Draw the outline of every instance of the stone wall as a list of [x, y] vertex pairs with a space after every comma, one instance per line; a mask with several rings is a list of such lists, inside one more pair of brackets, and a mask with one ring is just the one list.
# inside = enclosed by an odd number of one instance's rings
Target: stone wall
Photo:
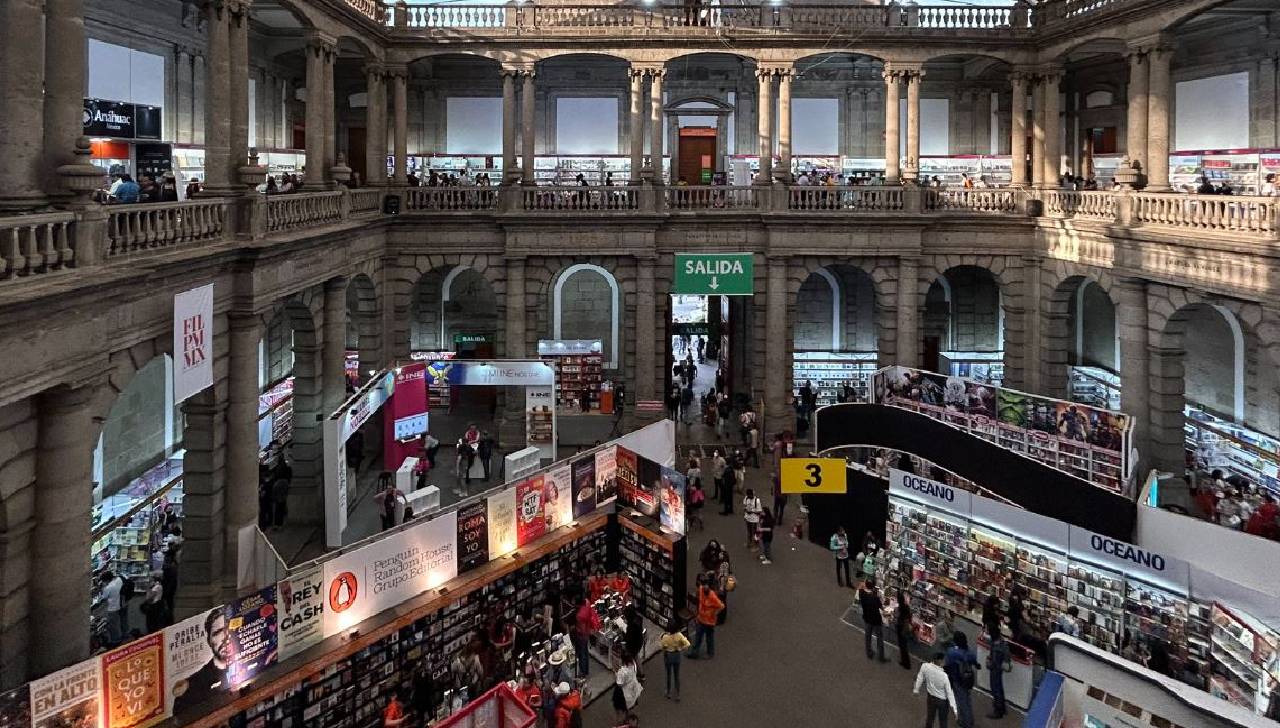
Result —
[[1000, 297], [999, 288], [989, 272], [976, 267], [967, 266], [947, 272], [952, 291], [951, 314], [954, 350], [959, 351], [1000, 351], [1001, 334]]
[[620, 312], [615, 310], [614, 297], [614, 287], [607, 278], [598, 271], [590, 269], [579, 269], [562, 277], [557, 283], [559, 290], [560, 327], [559, 339], [600, 339], [603, 345], [603, 358], [606, 365], [617, 360], [612, 337], [616, 316], [620, 318]]
[[103, 455], [102, 461], [104, 496], [111, 495], [148, 468], [162, 460], [168, 453], [166, 430], [166, 408], [170, 399], [166, 371], [166, 357], [159, 355], [143, 365], [118, 397], [109, 414], [102, 431]]
[[[29, 547], [34, 521], [37, 416], [33, 399], [28, 398], [0, 407], [0, 689], [9, 689], [23, 682], [26, 676], [29, 644], [28, 615], [30, 607], [28, 596], [29, 566]], [[46, 537], [58, 537], [58, 534], [45, 534]]]
[[1186, 325], [1189, 334], [1183, 337], [1185, 352], [1183, 359], [1185, 382], [1185, 395], [1188, 401], [1228, 418], [1234, 416], [1235, 406], [1234, 390], [1235, 378], [1235, 341], [1229, 325], [1220, 313], [1208, 307], [1198, 306], [1187, 312]]

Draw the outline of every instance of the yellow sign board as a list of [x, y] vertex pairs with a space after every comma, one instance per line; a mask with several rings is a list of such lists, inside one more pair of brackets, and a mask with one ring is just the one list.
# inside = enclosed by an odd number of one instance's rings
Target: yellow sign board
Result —
[[843, 494], [847, 492], [847, 464], [843, 458], [806, 458], [795, 457], [781, 459], [781, 491], [786, 494], [824, 493], [835, 494]]

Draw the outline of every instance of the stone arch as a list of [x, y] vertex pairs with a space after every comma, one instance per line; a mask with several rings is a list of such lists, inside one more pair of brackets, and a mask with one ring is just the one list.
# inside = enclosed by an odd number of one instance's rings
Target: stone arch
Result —
[[346, 291], [347, 322], [346, 327], [346, 350], [358, 352], [359, 365], [358, 378], [363, 381], [369, 371], [377, 369], [383, 362], [379, 361], [381, 346], [381, 334], [378, 314], [379, 308], [377, 287], [367, 274], [361, 273], [350, 278]]
[[292, 445], [287, 447], [293, 468], [293, 479], [288, 498], [289, 518], [296, 522], [318, 522], [324, 518], [320, 486], [321, 482], [323, 447], [320, 420], [324, 415], [320, 336], [315, 323], [319, 316], [315, 308], [322, 300], [313, 287], [277, 302], [265, 320], [263, 351], [265, 356], [263, 374], [259, 378], [269, 385], [293, 376], [292, 412]]
[[[997, 270], [979, 261], [956, 261], [941, 271], [935, 271], [931, 277], [922, 277], [921, 284], [924, 288], [925, 314], [921, 327], [925, 336], [936, 335], [941, 331], [940, 324], [949, 332], [943, 342], [942, 350], [969, 351], [1002, 351], [1005, 339], [1003, 294], [1005, 287]], [[943, 310], [938, 303], [945, 303], [945, 320], [936, 320]], [[932, 301], [932, 315], [935, 320], [930, 321]]]
[[[291, 19], [299, 28], [310, 29], [318, 27], [316, 20], [312, 17], [306, 3], [296, 0], [255, 0], [251, 3], [249, 11], [251, 16], [257, 21], [267, 26], [275, 26], [280, 19]], [[276, 19], [276, 23], [272, 23], [272, 19]]]
[[1045, 280], [1039, 304], [1043, 322], [1044, 345], [1040, 365], [1043, 391], [1052, 396], [1068, 398], [1068, 366], [1096, 366], [1118, 374], [1120, 365], [1118, 324], [1116, 306], [1109, 292], [1109, 278], [1106, 285], [1090, 273], [1070, 272], [1056, 281]]
[[453, 335], [459, 333], [485, 334], [496, 344], [499, 319], [498, 295], [495, 287], [483, 271], [468, 263], [443, 264], [422, 273], [412, 288], [410, 303], [410, 350], [415, 351], [448, 351], [453, 349]]
[[1160, 336], [1164, 357], [1177, 360], [1163, 372], [1169, 375], [1174, 367], [1182, 370], [1181, 392], [1184, 398], [1203, 407], [1218, 416], [1237, 421], [1244, 420], [1245, 332], [1239, 320], [1230, 309], [1219, 304], [1203, 302], [1193, 302], [1180, 307], [1166, 322]]
[[[576, 263], [565, 268], [556, 275], [552, 289], [551, 338], [601, 339], [604, 347], [604, 369], [620, 369], [620, 334], [622, 326], [622, 303], [621, 288], [613, 273], [601, 266], [589, 263]], [[602, 298], [608, 306], [600, 306]]]
[[172, 402], [172, 336], [160, 336], [113, 353], [108, 358], [109, 375], [95, 390], [90, 405], [97, 432], [93, 441], [84, 445], [94, 450], [95, 499], [111, 494], [182, 445], [184, 419], [179, 406]]
[[796, 291], [795, 312], [792, 324], [794, 350], [851, 351], [865, 352], [876, 351], [879, 337], [878, 295], [876, 282], [869, 272], [858, 266], [836, 263], [812, 267]]

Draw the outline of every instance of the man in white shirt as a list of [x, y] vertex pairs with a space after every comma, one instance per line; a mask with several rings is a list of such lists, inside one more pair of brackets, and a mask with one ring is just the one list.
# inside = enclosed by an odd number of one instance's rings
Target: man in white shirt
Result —
[[811, 181], [807, 172], [802, 172], [798, 178], [797, 177], [796, 184], [799, 186], [807, 186], [811, 184]]
[[103, 575], [102, 595], [106, 605], [107, 615], [106, 620], [107, 636], [112, 646], [120, 644], [123, 638], [121, 612], [122, 608], [127, 608], [122, 598], [123, 578], [109, 571]]
[[913, 692], [919, 694], [922, 686], [926, 688], [927, 702], [926, 728], [932, 728], [936, 717], [940, 728], [947, 728], [947, 706], [954, 715], [957, 711], [956, 702], [949, 677], [943, 668], [944, 653], [935, 651], [930, 662], [922, 663], [916, 679]]

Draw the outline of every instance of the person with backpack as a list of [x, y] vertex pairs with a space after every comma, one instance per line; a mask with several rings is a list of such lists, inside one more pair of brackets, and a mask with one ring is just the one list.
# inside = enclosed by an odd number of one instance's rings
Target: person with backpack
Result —
[[[747, 536], [747, 548], [754, 548], [762, 511], [762, 502], [755, 494], [753, 489], [747, 488], [742, 502], [744, 519]], [[730, 470], [726, 472], [726, 478], [734, 471]]]
[[947, 651], [943, 666], [949, 678], [954, 695], [959, 728], [974, 728], [974, 721], [972, 705], [972, 691], [976, 684], [976, 672], [980, 668], [975, 653], [968, 647], [967, 636], [962, 632], [957, 631], [953, 637], [951, 646]]
[[582, 728], [583, 724], [582, 713], [582, 701], [580, 692], [571, 688], [570, 684], [566, 682], [560, 682], [553, 690], [556, 700], [556, 705], [554, 713], [554, 728]]

